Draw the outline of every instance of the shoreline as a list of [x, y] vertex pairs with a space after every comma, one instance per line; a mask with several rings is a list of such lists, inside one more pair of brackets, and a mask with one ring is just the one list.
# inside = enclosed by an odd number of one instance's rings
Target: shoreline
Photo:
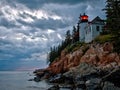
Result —
[[[119, 75], [120, 75], [120, 69], [119, 65], [118, 67], [111, 68], [111, 71], [110, 68], [109, 68], [105, 70], [103, 70], [99, 68], [92, 65], [90, 65], [86, 63], [81, 63], [80, 65], [75, 68], [73, 68], [69, 71], [64, 73], [54, 75], [48, 78], [45, 78], [44, 74], [43, 76], [39, 76], [37, 73], [37, 75], [34, 79], [34, 81], [38, 82], [42, 80], [46, 80], [48, 84], [49, 83], [54, 85], [47, 90], [60, 90], [60, 88], [64, 88], [69, 89], [70, 87], [70, 89], [74, 88], [79, 89], [85, 89], [90, 90], [90, 88], [92, 88], [91, 90], [107, 90], [107, 88], [111, 88], [111, 90], [115, 90], [120, 89], [120, 84], [119, 86], [120, 80], [119, 82], [120, 78], [120, 77], [115, 77]], [[39, 69], [38, 71], [40, 72]]]
[[[67, 48], [62, 51], [60, 56], [51, 63], [48, 67], [44, 69], [40, 69], [36, 70], [33, 72], [36, 76], [33, 80], [38, 82], [41, 80], [48, 79], [48, 82], [52, 83], [56, 83], [58, 84], [56, 87], [56, 85], [50, 88], [57, 88], [60, 87], [60, 84], [65, 84], [64, 88], [65, 87], [77, 88], [81, 88], [89, 90], [101, 90], [102, 87], [102, 90], [108, 90], [104, 88], [113, 88], [109, 90], [116, 90], [116, 88], [119, 88], [120, 90], [120, 84], [119, 86], [120, 80], [120, 54], [116, 52], [113, 52], [113, 43], [109, 42], [101, 43], [102, 44], [98, 43], [92, 42], [94, 43], [84, 44], [81, 46], [77, 46], [73, 48], [78, 48], [74, 50], [76, 51], [71, 52], [67, 52]], [[78, 44], [76, 42], [76, 44], [74, 46]], [[53, 89], [49, 89], [51, 90]], [[93, 89], [90, 89], [91, 88]]]

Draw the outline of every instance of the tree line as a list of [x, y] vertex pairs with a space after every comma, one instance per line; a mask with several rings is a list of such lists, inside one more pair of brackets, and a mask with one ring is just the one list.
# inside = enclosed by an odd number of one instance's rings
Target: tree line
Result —
[[79, 24], [78, 22], [77, 27], [73, 26], [72, 34], [69, 29], [68, 31], [67, 29], [65, 36], [65, 40], [62, 41], [61, 44], [60, 44], [57, 46], [52, 47], [50, 48], [50, 52], [48, 54], [47, 59], [50, 64], [57, 58], [60, 56], [62, 50], [64, 50], [67, 46], [76, 42], [79, 41]]

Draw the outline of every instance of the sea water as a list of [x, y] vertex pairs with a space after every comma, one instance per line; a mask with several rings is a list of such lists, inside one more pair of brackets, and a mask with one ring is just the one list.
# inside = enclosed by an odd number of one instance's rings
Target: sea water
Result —
[[0, 71], [0, 90], [46, 90], [51, 86], [49, 85], [44, 81], [37, 82], [31, 81], [28, 80], [34, 78], [34, 74], [33, 76], [32, 72], [28, 71], [30, 72], [26, 71]]

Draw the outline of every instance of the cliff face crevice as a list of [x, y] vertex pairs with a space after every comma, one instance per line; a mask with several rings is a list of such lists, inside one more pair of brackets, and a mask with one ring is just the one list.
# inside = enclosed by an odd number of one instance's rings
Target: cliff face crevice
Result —
[[84, 48], [86, 48], [86, 45], [85, 47], [83, 46], [81, 47], [77, 50], [71, 53], [67, 53], [66, 50], [63, 50], [61, 53], [61, 54], [60, 58], [56, 59], [53, 63], [52, 61], [52, 64], [46, 69], [49, 70], [54, 74], [62, 73], [68, 71], [69, 71], [70, 68], [77, 66], [81, 63], [83, 62], [94, 65], [96, 66], [104, 69], [105, 68], [109, 68], [117, 66], [120, 66], [120, 55], [117, 53], [113, 52], [113, 44], [108, 42], [107, 42], [103, 44], [89, 44], [88, 46], [88, 50], [87, 48], [85, 52]]

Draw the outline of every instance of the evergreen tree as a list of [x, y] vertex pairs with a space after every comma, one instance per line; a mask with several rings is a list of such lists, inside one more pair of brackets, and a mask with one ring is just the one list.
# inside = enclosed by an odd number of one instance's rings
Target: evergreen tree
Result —
[[74, 25], [73, 27], [72, 38], [73, 43], [77, 42], [78, 40], [79, 42], [79, 24], [78, 22], [77, 29]]
[[77, 31], [75, 26], [73, 26], [72, 37], [72, 42], [75, 43], [76, 41], [76, 35]]
[[120, 21], [120, 0], [107, 0], [106, 3], [107, 3], [105, 8], [106, 12], [107, 20], [106, 19], [107, 23], [106, 21], [107, 27], [107, 29], [110, 30], [111, 35], [112, 33], [113, 38], [112, 39], [114, 40], [115, 44], [114, 43], [115, 49], [115, 51], [120, 52], [120, 46], [119, 48], [120, 42], [120, 23], [119, 25]]
[[64, 47], [65, 49], [67, 45], [71, 44], [71, 36], [70, 31], [69, 29], [66, 33], [66, 37], [64, 42], [63, 40], [62, 43], [55, 47], [55, 46], [50, 48], [50, 52], [49, 52], [47, 57], [48, 61], [48, 63], [52, 64], [51, 63], [55, 60], [56, 60], [56, 57], [57, 59], [60, 55], [62, 50], [64, 50]]
[[116, 36], [120, 35], [120, 23], [119, 25], [120, 19], [120, 0], [107, 0], [107, 4], [105, 10], [106, 10], [107, 22], [107, 27], [109, 31], [110, 29], [111, 34], [115, 36]]
[[50, 62], [50, 64], [53, 60], [53, 58], [54, 52], [52, 47], [51, 46], [50, 51], [47, 57], [48, 62]]
[[77, 26], [77, 30], [76, 37], [76, 41], [79, 41], [79, 25], [80, 23], [78, 21]]
[[[70, 31], [69, 29], [66, 33], [65, 44], [69, 44], [70, 44], [72, 40], [71, 41], [71, 36]], [[67, 45], [65, 45], [65, 46], [66, 46]]]

